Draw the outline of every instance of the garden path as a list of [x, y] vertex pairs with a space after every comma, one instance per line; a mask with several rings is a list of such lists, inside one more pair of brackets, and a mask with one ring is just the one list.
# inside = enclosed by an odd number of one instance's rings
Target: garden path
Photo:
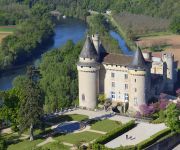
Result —
[[[114, 148], [122, 146], [120, 145], [124, 146], [131, 145], [135, 145], [144, 140], [148, 138], [154, 134], [166, 128], [168, 128], [164, 125], [166, 124], [153, 124], [141, 122], [142, 123], [138, 123], [137, 126], [120, 136], [109, 142], [104, 146], [107, 146], [109, 148]], [[128, 137], [132, 137], [127, 139], [126, 140], [126, 135], [128, 135]]]

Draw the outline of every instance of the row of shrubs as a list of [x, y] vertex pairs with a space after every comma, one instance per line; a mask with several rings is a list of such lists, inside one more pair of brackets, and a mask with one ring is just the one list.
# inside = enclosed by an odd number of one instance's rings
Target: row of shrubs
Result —
[[[136, 125], [135, 122], [136, 121], [131, 121], [126, 124], [116, 129], [101, 137], [96, 140], [91, 146], [92, 150], [141, 150], [151, 145], [156, 142], [162, 137], [170, 134], [171, 132], [172, 131], [168, 128], [158, 132], [157, 133], [153, 135], [149, 138], [143, 141], [136, 145], [128, 146], [121, 146], [117, 148], [113, 149], [105, 147], [104, 144], [105, 144], [119, 136], [123, 134], [134, 127]], [[172, 135], [173, 137], [173, 134]]]
[[162, 130], [153, 135], [149, 138], [141, 142], [137, 145], [137, 149], [140, 150], [147, 147], [151, 145], [157, 141], [162, 137], [172, 132], [171, 131], [168, 127], [167, 129]]
[[119, 136], [128, 131], [134, 127], [136, 125], [134, 120], [130, 121], [127, 123], [113, 130], [101, 137], [96, 140], [95, 143], [104, 144], [112, 140], [113, 139], [114, 139]]

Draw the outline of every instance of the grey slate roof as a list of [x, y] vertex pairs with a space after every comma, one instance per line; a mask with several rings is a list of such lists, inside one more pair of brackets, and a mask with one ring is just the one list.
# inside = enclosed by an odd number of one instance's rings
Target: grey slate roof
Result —
[[129, 65], [130, 68], [135, 69], [145, 69], [146, 67], [146, 62], [140, 49], [138, 48], [135, 53], [133, 57], [132, 63]]
[[93, 43], [90, 38], [91, 37], [87, 36], [85, 43], [82, 50], [80, 54], [80, 57], [85, 58], [92, 58], [97, 59], [98, 55]]

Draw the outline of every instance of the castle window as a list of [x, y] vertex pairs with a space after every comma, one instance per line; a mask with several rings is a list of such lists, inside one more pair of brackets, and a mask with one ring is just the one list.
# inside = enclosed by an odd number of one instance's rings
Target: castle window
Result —
[[128, 84], [125, 84], [125, 90], [129, 89], [128, 88]]
[[115, 97], [115, 92], [111, 92], [111, 98], [114, 99]]
[[115, 82], [112, 82], [112, 87], [115, 87]]
[[124, 100], [129, 100], [129, 94], [128, 93], [124, 93]]
[[137, 92], [137, 88], [135, 88], [135, 92]]
[[134, 81], [136, 82], [136, 78]]
[[112, 72], [111, 75], [112, 79], [113, 78], [115, 77], [115, 73]]
[[128, 79], [128, 74], [125, 74], [124, 78], [125, 76], [125, 79]]
[[86, 95], [82, 94], [82, 100], [85, 101], [85, 96]]
[[134, 106], [137, 106], [138, 104], [136, 96], [134, 99]]

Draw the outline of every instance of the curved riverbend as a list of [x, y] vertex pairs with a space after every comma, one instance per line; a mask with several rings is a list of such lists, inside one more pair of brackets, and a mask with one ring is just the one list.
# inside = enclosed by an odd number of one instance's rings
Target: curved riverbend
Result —
[[119, 46], [121, 49], [123, 53], [123, 54], [128, 55], [132, 55], [133, 53], [134, 52], [130, 50], [127, 45], [124, 39], [116, 32], [111, 30], [110, 32], [109, 32], [112, 37], [116, 40], [118, 41], [119, 45]]
[[[72, 40], [75, 43], [84, 38], [87, 28], [86, 24], [82, 21], [75, 19], [65, 19], [65, 20], [55, 27], [55, 33], [54, 38], [53, 36], [54, 42], [52, 46], [51, 46], [46, 50], [44, 52], [48, 51], [54, 48], [58, 48], [65, 44], [68, 40]], [[12, 83], [15, 77], [19, 76], [17, 75], [21, 75], [25, 74], [27, 66], [30, 65], [38, 64], [40, 60], [41, 56], [42, 55], [39, 55], [33, 60], [15, 69], [13, 69], [4, 73], [1, 73], [0, 80], [0, 90], [7, 90], [12, 88]]]
[[[51, 46], [46, 50], [44, 52], [48, 51], [54, 48], [58, 48], [64, 45], [68, 40], [72, 40], [75, 43], [84, 38], [87, 29], [87, 25], [82, 21], [75, 19], [65, 19], [65, 20], [55, 27], [55, 34], [53, 38], [54, 42], [52, 46]], [[40, 55], [33, 60], [17, 68], [4, 73], [1, 73], [0, 80], [0, 90], [7, 90], [12, 88], [12, 83], [15, 77], [25, 74], [27, 66], [30, 65], [35, 65], [39, 64], [41, 57], [41, 55]], [[128, 55], [132, 55], [133, 53], [127, 46], [125, 40], [116, 32], [111, 30], [109, 33], [114, 39], [118, 41], [119, 45], [124, 54]]]

